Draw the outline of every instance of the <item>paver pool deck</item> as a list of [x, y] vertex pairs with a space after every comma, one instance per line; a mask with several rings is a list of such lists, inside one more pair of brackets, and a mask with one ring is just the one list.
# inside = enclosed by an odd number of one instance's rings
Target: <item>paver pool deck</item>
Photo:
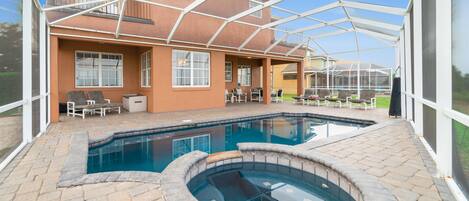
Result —
[[454, 200], [449, 192], [443, 178], [439, 178], [434, 163], [417, 136], [413, 134], [413, 130], [408, 122], [388, 117], [387, 110], [380, 109], [370, 110], [294, 105], [289, 103], [268, 105], [256, 104], [234, 104], [224, 108], [192, 111], [153, 114], [147, 113], [135, 113], [111, 114], [103, 118], [93, 117], [85, 119], [68, 117], [61, 117], [61, 122], [51, 124], [46, 133], [36, 139], [23, 150], [5, 169], [0, 172], [0, 200], [111, 200], [164, 200], [162, 194], [160, 185], [156, 184], [137, 182], [114, 182], [90, 184], [65, 188], [57, 187], [64, 164], [70, 152], [70, 143], [73, 135], [79, 132], [87, 132], [90, 140], [102, 139], [117, 131], [133, 130], [183, 124], [189, 122], [199, 122], [282, 112], [301, 113], [311, 113], [376, 121], [381, 126], [356, 135], [349, 135], [343, 138], [328, 139], [315, 142], [311, 142], [295, 147], [306, 152], [314, 149], [358, 168], [375, 177], [396, 196], [397, 200]]

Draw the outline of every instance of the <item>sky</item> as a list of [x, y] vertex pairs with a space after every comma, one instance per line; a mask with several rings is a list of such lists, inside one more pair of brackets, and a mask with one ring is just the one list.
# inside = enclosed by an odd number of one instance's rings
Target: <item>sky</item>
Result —
[[[339, 52], [352, 51], [356, 50], [355, 33], [351, 32], [349, 33], [323, 38], [314, 41], [320, 45], [333, 57], [340, 60], [347, 60], [360, 61], [382, 65], [388, 67], [395, 67], [395, 50], [386, 43], [382, 41], [361, 33], [357, 33], [360, 50], [379, 48], [379, 50], [369, 51], [362, 51], [359, 56], [356, 52], [345, 54], [332, 54]], [[299, 13], [310, 10], [335, 1], [336, 0], [285, 0], [275, 6], [288, 9]], [[352, 17], [358, 17], [376, 20], [399, 25], [403, 25], [403, 17], [369, 11], [359, 9], [347, 8], [348, 11]], [[1, 0], [0, 9], [0, 22], [15, 23], [21, 20], [19, 12], [17, 8], [19, 7], [18, 0]], [[342, 8], [335, 8], [309, 17], [321, 20], [328, 21], [334, 20], [346, 17]], [[395, 7], [406, 8], [409, 0], [348, 0]], [[278, 26], [278, 28], [289, 30], [294, 30], [299, 28], [318, 24], [318, 22], [308, 19], [300, 19], [284, 24]], [[324, 28], [305, 32], [305, 35], [313, 36], [321, 34], [333, 32], [340, 29], [332, 27], [322, 27]], [[276, 9], [272, 9], [272, 15], [281, 19], [292, 15]], [[289, 36], [287, 42], [297, 43], [303, 41], [303, 38], [296, 36]], [[318, 51], [317, 54], [325, 54], [314, 42], [310, 42], [309, 46]], [[347, 28], [353, 27], [350, 23], [342, 23], [337, 25]], [[40, 4], [44, 4], [46, 0], [39, 0]], [[278, 32], [277, 37], [282, 36]]]
[[[388, 67], [395, 67], [395, 50], [387, 43], [364, 34], [358, 32], [359, 50], [371, 49], [380, 48], [379, 50], [369, 51], [362, 51], [359, 56], [356, 52], [345, 54], [332, 54], [339, 52], [353, 51], [357, 49], [354, 31], [349, 33], [318, 39], [315, 41], [324, 48], [327, 53], [340, 60], [346, 60], [359, 61], [381, 65]], [[404, 18], [402, 16], [398, 16], [380, 13], [359, 9], [347, 8], [347, 10], [352, 17], [357, 17], [375, 20], [389, 23], [402, 26]], [[301, 13], [333, 2], [336, 0], [285, 0], [277, 5], [277, 6]], [[342, 8], [337, 8], [309, 16], [320, 20], [329, 21], [339, 19], [346, 17], [345, 13]], [[348, 0], [402, 8], [407, 8], [408, 0]], [[319, 23], [312, 20], [306, 19], [299, 19], [279, 26], [280, 29], [293, 30], [302, 27], [310, 26]], [[334, 32], [340, 30], [334, 27], [325, 27], [317, 30], [304, 32], [306, 35], [315, 36], [315, 35]], [[292, 15], [273, 8], [272, 14], [277, 17], [282, 18], [287, 17]], [[317, 50], [317, 54], [325, 54], [322, 50], [311, 41], [309, 46]], [[289, 38], [287, 42], [298, 42], [302, 39], [298, 36]], [[342, 23], [337, 24], [345, 28], [352, 28], [351, 23]], [[277, 36], [283, 35], [279, 33]]]

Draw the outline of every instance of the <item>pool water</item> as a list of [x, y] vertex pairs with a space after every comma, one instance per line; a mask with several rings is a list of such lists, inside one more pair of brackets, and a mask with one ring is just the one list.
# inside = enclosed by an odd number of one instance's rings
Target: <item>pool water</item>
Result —
[[354, 200], [349, 194], [336, 185], [321, 177], [296, 169], [279, 165], [260, 163], [235, 163], [221, 166], [207, 170], [196, 176], [188, 183], [188, 187], [192, 194], [200, 201], [350, 201]]
[[246, 121], [185, 129], [129, 137], [117, 138], [103, 145], [90, 148], [88, 156], [88, 173], [104, 172], [109, 171], [123, 171], [127, 170], [160, 172], [173, 160], [182, 155], [195, 150], [203, 151], [209, 153], [213, 153], [233, 150], [237, 150], [237, 143], [246, 142], [262, 142], [283, 144], [290, 145], [297, 145], [308, 141], [322, 139], [331, 136], [338, 135], [362, 128], [368, 125], [341, 121], [307, 117], [277, 116]]

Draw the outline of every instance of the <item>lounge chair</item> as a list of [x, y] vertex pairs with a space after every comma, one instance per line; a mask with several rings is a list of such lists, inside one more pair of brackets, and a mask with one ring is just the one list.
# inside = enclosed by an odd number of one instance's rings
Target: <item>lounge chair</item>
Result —
[[305, 88], [304, 93], [305, 94], [298, 96], [292, 98], [298, 103], [302, 103], [303, 105], [307, 103], [307, 101], [309, 101], [313, 96], [314, 98], [314, 89], [306, 89]]
[[350, 102], [349, 107], [351, 108], [353, 107], [352, 104], [356, 104], [363, 105], [365, 110], [366, 110], [369, 108], [373, 109], [376, 108], [376, 104], [375, 91], [373, 90], [363, 90], [362, 89], [361, 94], [359, 99], [350, 99]]
[[350, 93], [348, 90], [340, 90], [338, 94], [338, 96], [331, 96], [326, 98], [326, 105], [329, 105], [330, 102], [338, 104], [340, 108], [342, 107], [342, 103], [346, 103], [344, 104], [349, 105], [349, 102], [351, 98]]
[[250, 101], [255, 101], [262, 102], [263, 98], [262, 94], [263, 92], [262, 88], [255, 88], [251, 89], [250, 97]]
[[236, 88], [235, 90], [235, 94], [237, 98], [237, 101], [240, 102], [242, 101], [247, 102], [247, 95], [245, 92], [244, 94], [241, 88]]
[[327, 105], [327, 98], [331, 97], [330, 96], [330, 91], [326, 89], [319, 89], [318, 92], [319, 93], [315, 96], [311, 96], [309, 99], [310, 103], [315, 102], [317, 106], [320, 106], [321, 104], [321, 102], [325, 102]]
[[272, 96], [272, 102], [276, 102], [277, 103], [282, 102], [283, 104], [283, 91], [284, 90], [280, 89], [276, 92], [272, 93], [271, 98]]
[[93, 114], [98, 110], [102, 117], [103, 115], [102, 111], [104, 110], [100, 107], [100, 106], [92, 104], [92, 101], [86, 99], [85, 93], [82, 91], [71, 91], [67, 93], [68, 100], [67, 103], [67, 116], [81, 116], [84, 120], [87, 113]]
[[121, 111], [121, 104], [116, 103], [112, 103], [111, 104], [110, 99], [105, 99], [103, 94], [102, 91], [89, 91], [88, 94], [91, 104], [101, 106], [99, 107], [103, 108], [103, 116], [107, 115], [106, 114], [106, 112], [116, 110], [120, 115]]

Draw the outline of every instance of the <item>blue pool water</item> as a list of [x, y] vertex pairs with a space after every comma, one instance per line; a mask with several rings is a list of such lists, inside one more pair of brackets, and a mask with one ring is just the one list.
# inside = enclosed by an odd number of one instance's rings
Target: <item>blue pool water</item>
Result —
[[341, 121], [307, 117], [278, 116], [245, 121], [201, 127], [162, 132], [130, 137], [117, 138], [103, 145], [90, 148], [88, 156], [88, 173], [131, 170], [160, 172], [172, 161], [176, 158], [186, 153], [196, 150], [212, 153], [227, 151], [232, 150], [237, 150], [237, 143], [244, 142], [264, 142], [291, 145], [297, 145], [312, 140], [321, 139], [355, 130], [368, 125]]
[[200, 201], [350, 201], [354, 200], [349, 194], [336, 185], [321, 177], [292, 168], [279, 165], [260, 163], [235, 163], [221, 166], [207, 170], [196, 176], [188, 183], [188, 187], [192, 194]]

